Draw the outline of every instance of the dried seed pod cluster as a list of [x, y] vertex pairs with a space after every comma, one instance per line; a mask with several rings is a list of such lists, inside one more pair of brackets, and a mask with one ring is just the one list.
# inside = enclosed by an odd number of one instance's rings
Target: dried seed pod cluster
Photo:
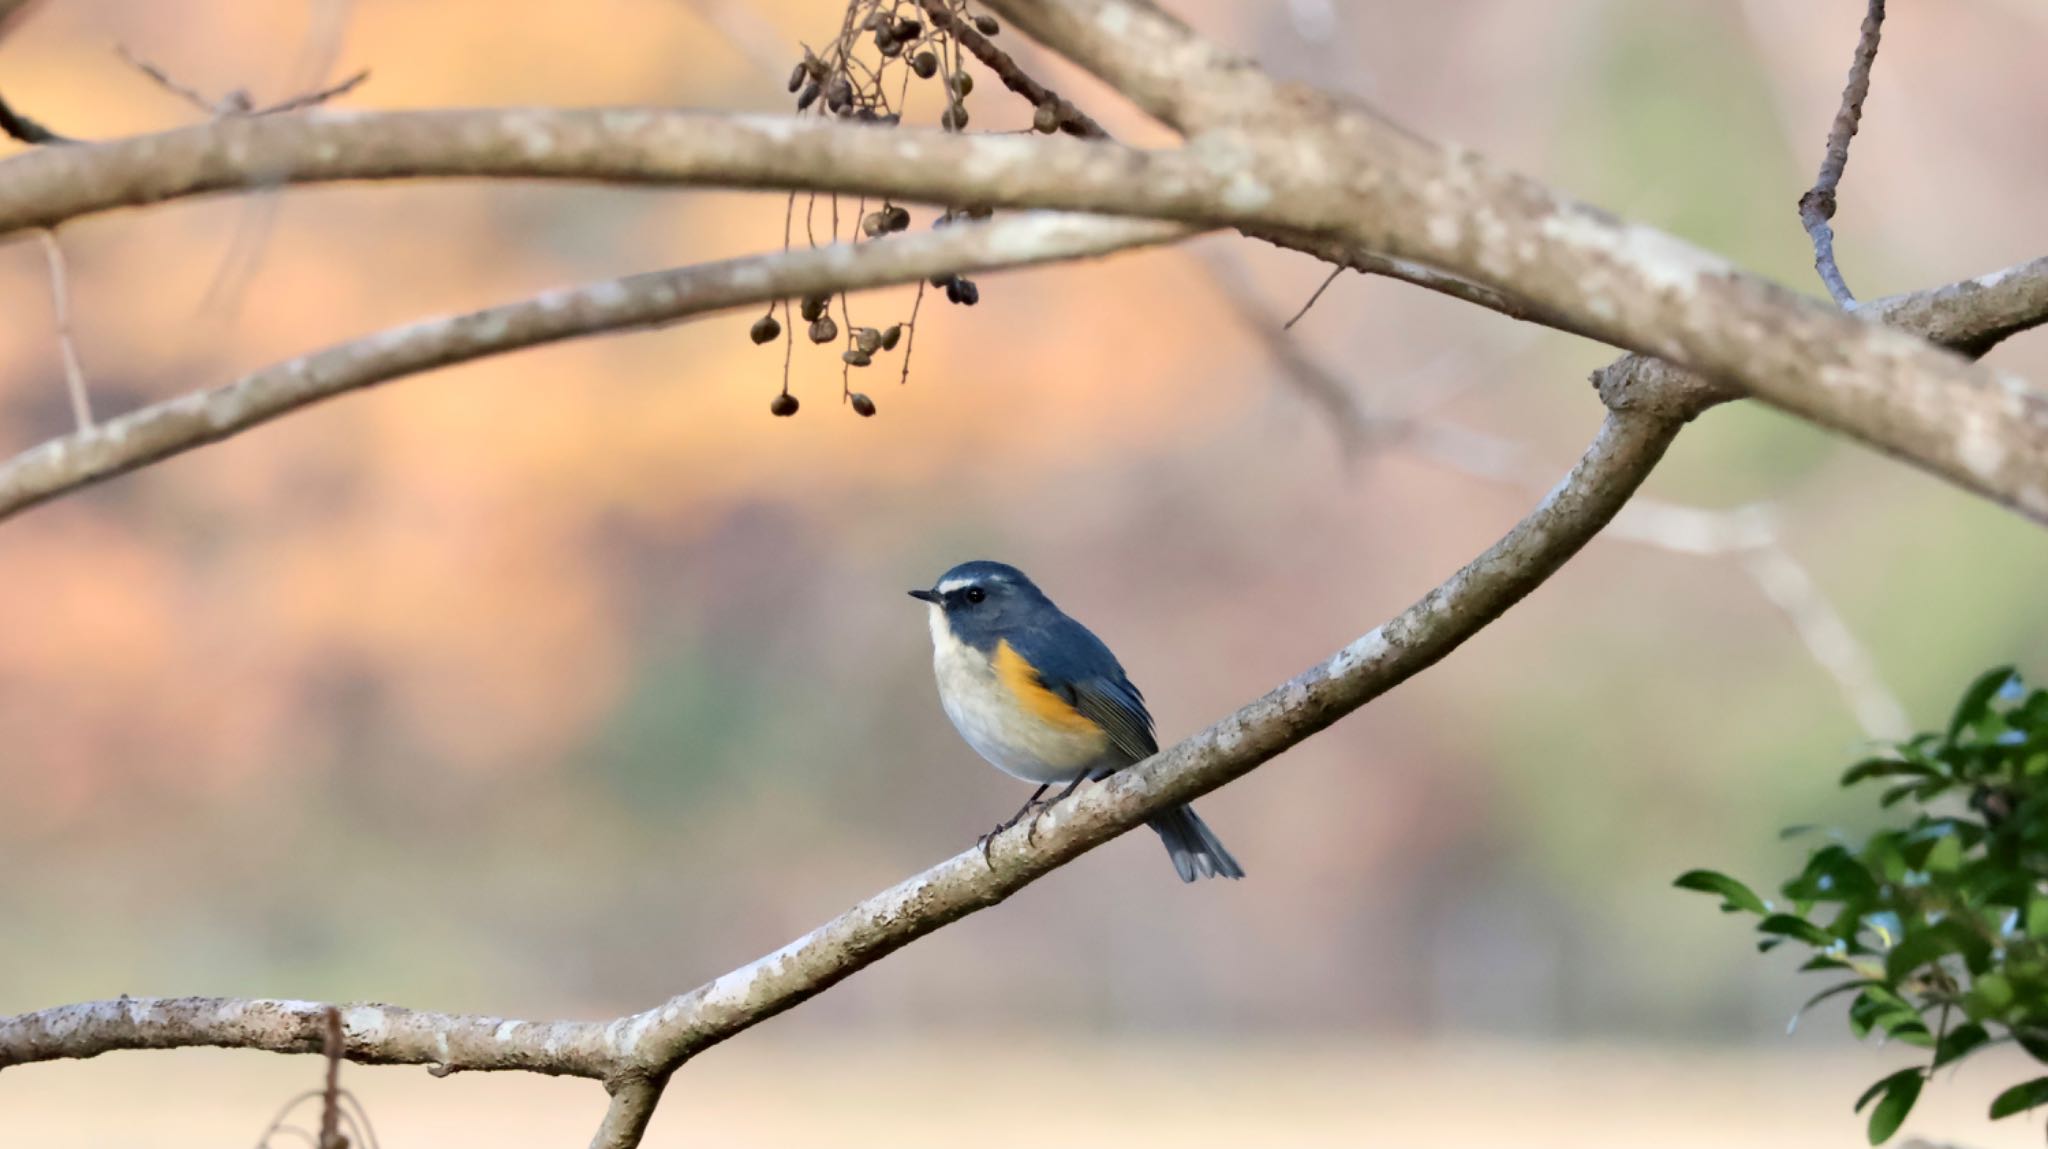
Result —
[[[913, 81], [936, 81], [932, 89], [942, 102], [937, 118], [944, 131], [965, 131], [970, 121], [967, 102], [975, 87], [959, 38], [994, 37], [1001, 29], [993, 17], [968, 11], [968, 0], [850, 0], [837, 35], [819, 51], [807, 46], [786, 80], [797, 112], [886, 127], [901, 123]], [[883, 325], [856, 323], [844, 293], [811, 294], [798, 301], [804, 334], [813, 345], [841, 344], [842, 400], [863, 418], [876, 413], [873, 399], [851, 388], [851, 371], [873, 367], [876, 357], [904, 349], [899, 383], [907, 381], [917, 319], [927, 285], [920, 282], [908, 319]], [[910, 229], [914, 218], [909, 208], [886, 201], [872, 209], [863, 199], [851, 214], [843, 213], [839, 195], [804, 194], [803, 231], [808, 244], [875, 241]], [[798, 333], [788, 300], [770, 306], [748, 332], [754, 345], [784, 343], [783, 387], [770, 406], [772, 415], [794, 416], [799, 403], [790, 390], [790, 374]], [[962, 275], [932, 276], [928, 286], [943, 289], [950, 302], [971, 307], [980, 300], [978, 285]], [[943, 227], [957, 220], [989, 218], [988, 207], [953, 207], [932, 215], [928, 226]], [[1035, 110], [1034, 129], [1056, 130], [1059, 110], [1049, 105]], [[790, 195], [785, 220], [784, 249], [792, 247], [799, 195]]]

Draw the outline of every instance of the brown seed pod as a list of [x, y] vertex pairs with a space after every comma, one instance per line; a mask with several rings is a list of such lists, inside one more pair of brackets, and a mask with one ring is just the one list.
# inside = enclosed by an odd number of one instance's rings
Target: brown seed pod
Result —
[[885, 351], [893, 351], [900, 341], [902, 330], [902, 325], [898, 324], [889, 327], [881, 332], [880, 339], [880, 348]]
[[856, 346], [860, 351], [871, 354], [880, 349], [882, 345], [882, 333], [871, 327], [861, 327], [854, 330], [854, 337]]
[[891, 29], [885, 28], [876, 31], [874, 38], [877, 49], [884, 58], [892, 58], [901, 54], [902, 46]]
[[1059, 129], [1060, 117], [1058, 108], [1052, 102], [1038, 105], [1034, 114], [1033, 126], [1036, 131], [1043, 134], [1053, 134]]
[[973, 281], [964, 277], [956, 277], [947, 288], [947, 296], [950, 302], [967, 306], [973, 306], [979, 302], [978, 287]]
[[916, 40], [923, 33], [923, 25], [920, 20], [906, 17], [898, 20], [894, 28], [894, 33], [897, 39], [906, 43]]
[[800, 305], [800, 313], [806, 321], [815, 321], [824, 315], [829, 306], [830, 300], [830, 294], [816, 294], [804, 297]]
[[809, 337], [815, 344], [825, 344], [834, 341], [838, 336], [838, 328], [836, 323], [830, 316], [821, 316], [810, 324], [808, 332]]
[[864, 393], [853, 393], [850, 398], [851, 405], [855, 412], [862, 417], [872, 417], [876, 411], [876, 407], [872, 399]]
[[815, 81], [804, 86], [798, 97], [796, 108], [800, 112], [806, 110], [818, 99], [821, 91], [820, 86]]
[[849, 349], [842, 352], [842, 358], [844, 362], [853, 367], [868, 367], [872, 362], [872, 358], [869, 352], [857, 349]]
[[907, 209], [897, 205], [891, 205], [884, 210], [886, 227], [888, 231], [899, 232], [909, 229], [911, 217]]
[[788, 81], [788, 90], [792, 93], [798, 92], [802, 87], [809, 74], [807, 67], [801, 62], [794, 66]]
[[884, 211], [876, 211], [863, 217], [861, 223], [862, 233], [869, 238], [874, 238], [888, 231], [888, 217]]
[[762, 316], [750, 328], [750, 338], [755, 345], [769, 344], [780, 336], [782, 329], [778, 320], [772, 314]]
[[984, 14], [975, 17], [973, 21], [975, 27], [983, 36], [996, 36], [1000, 31], [1000, 24], [992, 17]]
[[941, 122], [941, 128], [950, 131], [961, 131], [965, 129], [969, 121], [968, 111], [961, 105], [955, 104], [950, 106], [942, 113]]
[[972, 93], [974, 82], [971, 74], [962, 70], [952, 74], [949, 80], [951, 88], [957, 95], [964, 97]]
[[939, 64], [937, 56], [930, 50], [919, 51], [911, 60], [910, 65], [912, 70], [919, 78], [926, 79], [932, 78], [936, 74]]
[[838, 76], [831, 80], [825, 91], [825, 98], [828, 109], [836, 112], [844, 110], [852, 105], [853, 93], [850, 81], [844, 76]]
[[771, 401], [771, 414], [778, 417], [786, 417], [793, 416], [799, 408], [799, 401], [792, 395], [784, 391]]

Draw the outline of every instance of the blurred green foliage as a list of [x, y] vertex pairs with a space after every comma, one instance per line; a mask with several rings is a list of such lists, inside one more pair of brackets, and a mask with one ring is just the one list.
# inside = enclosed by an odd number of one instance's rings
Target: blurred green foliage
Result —
[[[1756, 916], [1760, 952], [1789, 943], [1812, 950], [1802, 969], [1853, 975], [1815, 994], [1801, 1010], [1840, 995], [1852, 995], [1847, 1021], [1858, 1038], [1874, 1034], [1929, 1051], [1927, 1061], [1879, 1079], [1856, 1104], [1859, 1112], [1870, 1106], [1868, 1137], [1876, 1145], [1898, 1131], [1933, 1072], [1994, 1044], [2015, 1043], [2038, 1062], [2048, 1063], [2048, 690], [2029, 689], [2011, 666], [1981, 674], [1963, 694], [1944, 733], [1922, 733], [1846, 770], [1844, 787], [1880, 785], [1879, 807], [1912, 810], [1910, 821], [1875, 831], [1858, 845], [1839, 835], [1810, 851], [1802, 870], [1779, 887], [1787, 904], [1776, 906], [1726, 874], [1696, 869], [1677, 878], [1677, 886], [1718, 896], [1724, 911]], [[1994, 1120], [2048, 1103], [2048, 1075], [2005, 1089], [1990, 1106]]]

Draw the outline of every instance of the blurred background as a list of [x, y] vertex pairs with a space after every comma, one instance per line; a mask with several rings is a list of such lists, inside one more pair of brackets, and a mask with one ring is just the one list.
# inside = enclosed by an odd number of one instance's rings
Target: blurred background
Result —
[[[968, 557], [1014, 561], [1116, 647], [1171, 741], [1225, 714], [1396, 612], [1498, 536], [1533, 500], [1525, 484], [1474, 473], [1502, 451], [1546, 482], [1569, 466], [1601, 415], [1584, 375], [1613, 353], [1394, 283], [1342, 277], [1290, 336], [1370, 410], [1414, 411], [1485, 437], [1448, 452], [1388, 441], [1346, 454], [1329, 416], [1276, 361], [1264, 335], [1324, 278], [1308, 258], [1218, 237], [1175, 250], [982, 279], [978, 308], [925, 298], [907, 386], [891, 356], [855, 379], [880, 408], [863, 420], [840, 403], [837, 355], [799, 344], [795, 419], [771, 419], [782, 349], [750, 345], [747, 314], [518, 354], [352, 396], [0, 524], [0, 1013], [134, 992], [365, 999], [516, 1016], [604, 1016], [649, 1005], [774, 948], [870, 893], [963, 848], [1024, 796], [961, 744], [935, 703], [923, 609], [902, 594]], [[1866, 819], [1833, 780], [1890, 721], [1933, 727], [1973, 673], [2003, 660], [2042, 673], [2048, 532], [1765, 409], [1717, 410], [1684, 435], [1648, 493], [1682, 509], [1771, 504], [1778, 557], [1681, 554], [1680, 509], [1605, 540], [1441, 666], [1199, 806], [1253, 877], [1183, 889], [1149, 834], [1121, 840], [705, 1057], [679, 1078], [649, 1144], [1476, 1145], [1860, 1145], [1854, 1095], [1905, 1056], [1851, 1043], [1834, 1012], [1785, 1030], [1811, 985], [1671, 878], [1706, 865], [1772, 886], [1797, 857], [1779, 827]], [[1181, 0], [1175, 10], [1289, 75], [1361, 93], [1397, 118], [1818, 295], [1794, 201], [1811, 180], [1864, 5], [1853, 0], [1452, 0], [1442, 3]], [[573, 283], [779, 247], [782, 197], [504, 185], [401, 185], [178, 204], [66, 226], [77, 347], [102, 417], [391, 325]], [[647, 104], [779, 112], [798, 43], [829, 40], [841, 10], [815, 0], [589, 0], [568, 6], [457, 0], [49, 0], [0, 41], [0, 92], [55, 129], [88, 138], [168, 128], [199, 115], [122, 62], [117, 44], [212, 97], [246, 87], [260, 104], [364, 66], [374, 75], [338, 107]], [[1928, 0], [1893, 11], [1836, 220], [1844, 275], [1867, 298], [1986, 273], [2047, 249], [2048, 10], [2028, 0]], [[314, 1060], [194, 1052], [128, 1055], [0, 1073], [0, 1143], [48, 1146], [249, 1144]], [[603, 1107], [589, 1083], [349, 1069], [387, 1145], [581, 1144]], [[0, 450], [12, 453], [70, 429], [42, 249], [20, 241], [0, 251]], [[2033, 1144], [2039, 1124], [1981, 1120], [2011, 1066], [1990, 1060], [1932, 1091], [1906, 1129], [1979, 1145]], [[1170, 142], [1094, 84], [1006, 33], [999, 39], [1128, 142]], [[971, 104], [977, 128], [1022, 128], [1031, 110], [986, 82]], [[2048, 336], [2028, 336], [1992, 361], [2048, 381]], [[908, 317], [908, 290], [856, 297], [856, 318]]]

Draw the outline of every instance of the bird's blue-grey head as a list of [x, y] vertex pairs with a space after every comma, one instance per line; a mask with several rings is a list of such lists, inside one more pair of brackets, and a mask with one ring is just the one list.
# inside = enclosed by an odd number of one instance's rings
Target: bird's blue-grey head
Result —
[[960, 564], [943, 574], [932, 588], [907, 592], [913, 597], [931, 604], [957, 640], [987, 655], [1002, 637], [1044, 620], [1045, 612], [1058, 613], [1052, 603], [1023, 572], [1007, 564], [980, 560]]

